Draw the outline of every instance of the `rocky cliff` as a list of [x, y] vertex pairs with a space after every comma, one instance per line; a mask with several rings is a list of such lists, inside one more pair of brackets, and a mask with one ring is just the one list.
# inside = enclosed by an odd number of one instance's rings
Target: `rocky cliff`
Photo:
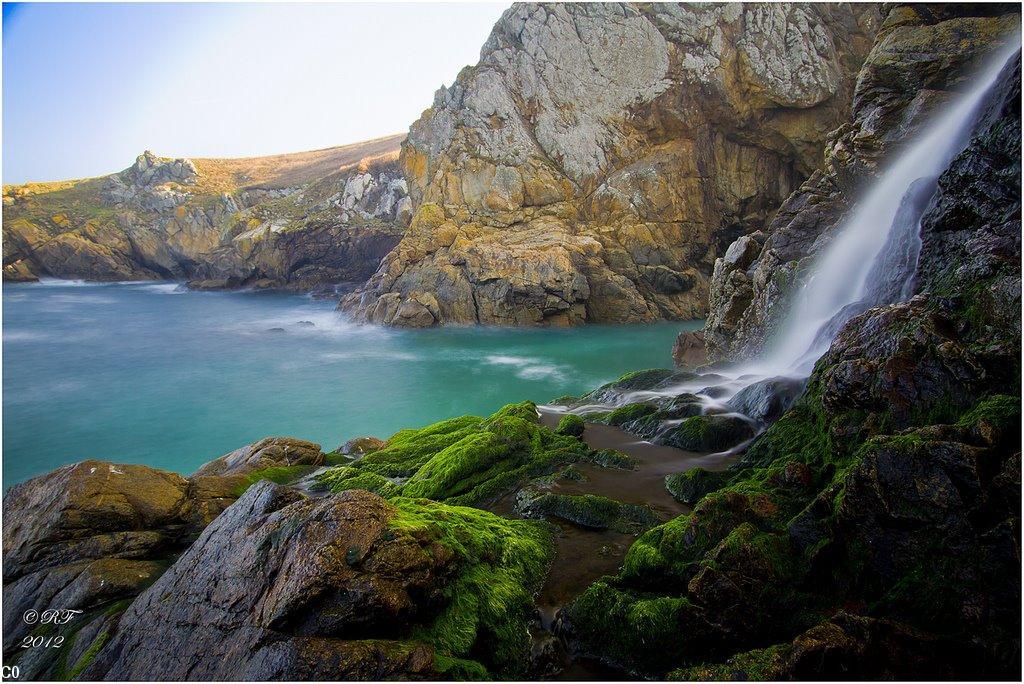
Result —
[[716, 262], [710, 285], [710, 306], [704, 336], [711, 360], [720, 360], [758, 353], [784, 322], [790, 296], [800, 287], [814, 257], [830, 244], [831, 238], [871, 179], [898, 155], [928, 118], [971, 84], [973, 73], [1011, 40], [1019, 20], [1018, 6], [994, 5], [898, 5], [887, 16], [858, 77], [854, 94], [852, 119], [829, 134], [822, 166], [781, 205], [764, 230], [738, 238]]
[[433, 105], [412, 127], [401, 155], [416, 211], [410, 229], [361, 293], [345, 303], [360, 318], [377, 323], [422, 326], [444, 323], [547, 325], [694, 318], [705, 314], [713, 262], [737, 236], [761, 230], [780, 202], [819, 166], [827, 133], [847, 119], [857, 73], [877, 28], [878, 12], [874, 5], [664, 4], [520, 4], [506, 11], [483, 47], [479, 64], [463, 70], [452, 87], [439, 90]]
[[[694, 506], [692, 512], [647, 532], [632, 546], [618, 574], [594, 583], [560, 614], [562, 633], [583, 651], [646, 674], [688, 680], [756, 679], [1015, 678], [1020, 677], [1020, 547], [1021, 65], [1019, 50], [1004, 68], [981, 109], [968, 144], [943, 173], [920, 222], [922, 246], [909, 300], [863, 312], [841, 328], [793, 406], [748, 446], [736, 464], [719, 473], [698, 468], [668, 478], [673, 493]], [[891, 11], [858, 83], [863, 90], [885, 70], [893, 108], [875, 111], [874, 120], [907, 121], [906, 103], [945, 94], [928, 92], [939, 76], [936, 60], [968, 69], [982, 47], [1015, 37], [1020, 7], [895, 7]], [[807, 233], [816, 225], [807, 216], [831, 216], [849, 205], [812, 192], [827, 182], [824, 171], [813, 178], [779, 213]], [[735, 262], [747, 264], [789, 244], [782, 228], [769, 236], [763, 249], [741, 238]], [[750, 322], [740, 343], [756, 344], [766, 334]], [[651, 375], [628, 390], [659, 389], [661, 377]], [[617, 408], [621, 415], [644, 415], [642, 403]], [[962, 73], [940, 70], [943, 82]]]
[[345, 282], [362, 283], [397, 241], [411, 216], [411, 201], [396, 159], [400, 135], [364, 143], [307, 153], [248, 159], [168, 159], [145, 152], [126, 170], [109, 176], [78, 181], [4, 187], [4, 280], [31, 280], [44, 276], [96, 280], [120, 280], [162, 278], [195, 280], [202, 287], [259, 286], [304, 289]]

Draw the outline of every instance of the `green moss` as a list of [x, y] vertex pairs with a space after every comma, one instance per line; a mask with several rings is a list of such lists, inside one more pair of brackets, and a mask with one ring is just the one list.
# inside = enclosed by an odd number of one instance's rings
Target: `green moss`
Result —
[[610, 387], [614, 386], [618, 389], [648, 389], [671, 378], [678, 372], [667, 369], [646, 369], [626, 373], [613, 382], [602, 387]]
[[484, 666], [475, 660], [453, 658], [440, 654], [435, 654], [434, 666], [441, 679], [448, 681], [486, 681], [491, 679], [490, 674]]
[[648, 674], [658, 674], [667, 670], [685, 654], [691, 645], [700, 642], [699, 612], [687, 599], [645, 594], [616, 588], [603, 579], [593, 584], [564, 609], [566, 622], [571, 625], [575, 636], [589, 654], [623, 664], [632, 669]]
[[567, 435], [577, 437], [581, 436], [585, 430], [585, 422], [580, 416], [573, 414], [567, 414], [561, 418], [555, 431], [559, 434]]
[[328, 486], [331, 491], [338, 492], [355, 489], [361, 489], [373, 492], [383, 497], [388, 498], [397, 494], [400, 487], [391, 481], [375, 473], [361, 470], [351, 467], [342, 466], [328, 470], [317, 476], [318, 481]]
[[971, 431], [978, 438], [986, 442], [1009, 449], [1020, 449], [1021, 421], [1021, 398], [1007, 395], [993, 395], [981, 401], [973, 408], [961, 416], [957, 423], [959, 428]]
[[453, 553], [458, 565], [457, 573], [445, 590], [446, 606], [431, 624], [414, 630], [413, 638], [432, 644], [444, 657], [481, 659], [491, 672], [504, 676], [520, 675], [528, 659], [529, 639], [527, 627], [534, 608], [532, 598], [543, 582], [553, 551], [548, 526], [533, 521], [508, 519], [480, 510], [400, 497], [392, 500], [399, 513], [388, 523], [393, 531], [427, 536]]
[[622, 426], [643, 417], [657, 412], [657, 407], [648, 404], [640, 403], [632, 403], [614, 410], [607, 414], [603, 422], [609, 425], [618, 426]]
[[665, 444], [686, 450], [704, 452], [728, 449], [753, 436], [754, 432], [750, 424], [743, 419], [736, 416], [716, 415], [699, 415], [687, 418], [681, 424], [665, 437]]
[[638, 463], [635, 458], [615, 449], [603, 449], [589, 453], [585, 458], [586, 461], [604, 468], [609, 468], [627, 470], [634, 470], [638, 467]]
[[517, 502], [517, 511], [524, 516], [535, 518], [553, 516], [586, 528], [599, 530], [608, 529], [620, 532], [637, 532], [657, 524], [658, 519], [651, 509], [646, 506], [618, 502], [609, 498], [592, 494], [574, 495], [554, 493], [542, 493], [524, 489]]
[[722, 664], [706, 664], [675, 670], [669, 673], [668, 679], [674, 681], [756, 681], [779, 680], [786, 659], [792, 651], [791, 644], [780, 644], [753, 650], [735, 655]]
[[424, 428], [403, 430], [397, 433], [387, 440], [385, 447], [359, 460], [359, 467], [386, 477], [407, 477], [411, 475], [435, 454], [478, 430], [483, 419], [472, 416], [462, 416], [433, 424]]
[[341, 466], [350, 464], [354, 459], [350, 456], [349, 456], [336, 451], [325, 454], [325, 465], [330, 466]]
[[108, 631], [104, 630], [98, 634], [88, 648], [80, 657], [71, 669], [67, 672], [66, 679], [70, 681], [78, 678], [82, 673], [95, 659], [99, 652], [109, 639], [110, 635]]
[[[507, 405], [486, 419], [468, 416], [445, 421], [417, 430], [403, 430], [389, 439], [383, 448], [345, 466], [325, 472], [320, 479], [331, 484], [333, 489], [358, 487], [370, 489], [388, 497], [400, 495], [467, 505], [479, 504], [499, 497], [515, 486], [535, 477], [552, 473], [564, 466], [582, 460], [588, 451], [587, 446], [574, 437], [558, 434], [541, 425], [536, 407], [531, 401]], [[384, 484], [385, 478], [407, 478], [403, 484], [389, 487]], [[359, 472], [369, 475], [357, 485], [350, 484]]]
[[253, 484], [262, 480], [268, 480], [280, 484], [290, 483], [312, 472], [316, 468], [308, 465], [297, 465], [293, 466], [276, 466], [253, 471], [244, 475], [245, 481], [234, 488], [233, 493], [240, 497]]
[[722, 487], [728, 482], [731, 473], [724, 471], [711, 471], [701, 468], [695, 468], [679, 473], [669, 474], [665, 479], [665, 487], [675, 499], [685, 504], [694, 505], [705, 495]]

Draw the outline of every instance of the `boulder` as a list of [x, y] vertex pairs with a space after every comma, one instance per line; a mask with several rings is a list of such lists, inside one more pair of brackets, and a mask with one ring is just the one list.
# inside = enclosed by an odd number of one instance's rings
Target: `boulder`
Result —
[[[500, 674], [524, 666], [529, 649], [525, 624], [531, 609], [530, 595], [544, 575], [549, 557], [547, 531], [533, 522], [504, 520], [489, 513], [408, 500], [393, 505], [367, 491], [351, 491], [310, 499], [293, 489], [262, 481], [225, 511], [158, 581], [136, 599], [123, 615], [116, 631], [82, 673], [84, 678], [233, 680], [381, 678], [386, 679], [441, 678], [454, 667], [463, 668], [463, 677], [482, 679], [488, 674], [481, 664], [463, 658], [478, 657]], [[503, 582], [503, 595], [482, 606], [487, 587], [475, 580], [480, 576]], [[498, 622], [515, 627], [495, 637], [491, 631]], [[462, 631], [454, 642], [444, 630], [456, 626]], [[480, 648], [478, 637], [492, 649], [490, 653]]]
[[726, 404], [730, 410], [742, 414], [763, 425], [772, 423], [788, 410], [803, 391], [804, 381], [798, 378], [776, 377], [760, 381], [747, 386], [728, 400]]
[[676, 427], [663, 433], [656, 442], [689, 451], [704, 452], [717, 452], [733, 447], [754, 436], [755, 430], [749, 419], [733, 414], [718, 414], [714, 415], [698, 415], [685, 419]]
[[693, 369], [707, 364], [708, 359], [704, 343], [703, 331], [687, 331], [679, 334], [674, 343], [672, 351], [672, 358], [677, 368], [684, 369]]
[[321, 466], [325, 460], [319, 444], [290, 437], [268, 437], [222, 456], [203, 465], [196, 471], [195, 476], [217, 476], [246, 475], [268, 468], [298, 466]]

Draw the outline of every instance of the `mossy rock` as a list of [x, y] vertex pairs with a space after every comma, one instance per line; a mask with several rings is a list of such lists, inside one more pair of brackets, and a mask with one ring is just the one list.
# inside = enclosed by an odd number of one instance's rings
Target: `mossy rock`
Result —
[[619, 532], [638, 532], [658, 524], [658, 518], [649, 507], [619, 502], [606, 497], [590, 494], [574, 495], [554, 493], [541, 493], [534, 490], [523, 490], [517, 498], [516, 512], [528, 518], [556, 517], [586, 528], [600, 530], [608, 529]]
[[533, 478], [553, 473], [564, 466], [584, 460], [590, 449], [576, 437], [557, 433], [541, 425], [535, 403], [523, 402], [507, 405], [486, 419], [468, 416], [442, 421], [417, 430], [403, 430], [393, 436], [379, 449], [350, 464], [326, 471], [319, 479], [335, 490], [365, 488], [387, 497], [399, 496], [430, 499], [464, 505], [475, 505], [491, 501]]
[[456, 557], [457, 573], [444, 589], [446, 604], [436, 618], [427, 625], [414, 628], [410, 638], [431, 644], [444, 659], [467, 659], [470, 663], [441, 660], [451, 675], [479, 678], [482, 672], [472, 666], [472, 660], [481, 662], [490, 674], [506, 678], [522, 677], [529, 659], [530, 638], [527, 629], [535, 610], [533, 597], [544, 581], [554, 552], [549, 526], [535, 521], [507, 519], [482, 510], [400, 497], [390, 500], [398, 512], [388, 523], [396, 533], [425, 534]]
[[289, 484], [314, 471], [316, 467], [308, 465], [295, 465], [293, 466], [276, 466], [252, 471], [238, 477], [240, 482], [233, 488], [233, 494], [239, 498], [253, 484], [262, 480], [268, 480], [280, 484]]
[[710, 631], [698, 608], [686, 598], [651, 595], [615, 587], [606, 580], [599, 580], [588, 587], [584, 592], [565, 607], [559, 617], [561, 631], [587, 654], [614, 662], [647, 676], [660, 676], [689, 654], [700, 653], [703, 635]]
[[600, 449], [592, 452], [586, 456], [586, 461], [600, 467], [625, 470], [636, 470], [638, 466], [637, 459], [623, 452], [613, 449]]
[[754, 436], [754, 428], [748, 421], [741, 417], [733, 415], [701, 415], [688, 418], [663, 438], [662, 443], [689, 451], [705, 452], [722, 451], [737, 445]]
[[363, 489], [377, 494], [385, 498], [389, 498], [398, 494], [400, 486], [384, 477], [372, 472], [362, 471], [356, 468], [344, 466], [330, 469], [318, 475], [317, 480], [333, 492], [340, 492], [355, 489]]
[[561, 418], [557, 426], [556, 431], [558, 434], [567, 435], [575, 437], [581, 437], [585, 430], [585, 422], [580, 416], [573, 414], [567, 414]]
[[669, 493], [679, 502], [690, 505], [696, 504], [703, 496], [724, 486], [728, 481], [731, 474], [723, 471], [709, 471], [702, 468], [695, 468], [679, 473], [670, 474], [665, 477], [665, 486]]

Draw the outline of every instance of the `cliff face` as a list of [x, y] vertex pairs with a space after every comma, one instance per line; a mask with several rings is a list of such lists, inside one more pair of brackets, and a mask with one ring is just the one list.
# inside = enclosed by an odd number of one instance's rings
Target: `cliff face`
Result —
[[[680, 680], [982, 678], [1017, 679], [1020, 675], [1020, 550], [1021, 64], [1019, 51], [1004, 67], [985, 101], [966, 147], [942, 174], [920, 223], [922, 247], [910, 300], [867, 310], [844, 325], [810, 376], [804, 394], [725, 471], [689, 470], [668, 482], [694, 510], [644, 534], [632, 545], [618, 574], [595, 582], [560, 614], [562, 632], [581, 650], [654, 676]], [[960, 48], [973, 49], [961, 16], [926, 25], [925, 36], [955, 32]], [[913, 85], [916, 67], [929, 64], [928, 53], [914, 48], [891, 66]], [[894, 8], [890, 23], [928, 11], [923, 8]], [[1005, 16], [1002, 25], [1014, 36], [1018, 16]], [[635, 404], [620, 407], [615, 413], [637, 415]], [[892, 45], [883, 29], [879, 46]]]
[[35, 184], [4, 187], [4, 280], [32, 280], [41, 276], [106, 280], [163, 278], [200, 279], [203, 286], [235, 286], [246, 285], [307, 288], [328, 283], [366, 280], [384, 254], [395, 244], [411, 214], [411, 202], [397, 163], [398, 136], [350, 146], [307, 153], [237, 160], [161, 158], [147, 151], [128, 169], [110, 176], [63, 183]]
[[896, 156], [924, 123], [956, 94], [971, 86], [971, 74], [1012, 37], [1019, 18], [1019, 6], [994, 5], [900, 5], [889, 13], [857, 79], [852, 119], [829, 135], [822, 166], [782, 204], [765, 231], [739, 238], [716, 263], [710, 285], [710, 305], [704, 338], [712, 361], [757, 354], [783, 323], [789, 297], [801, 285], [815, 256], [827, 246], [857, 197], [879, 169]]
[[778, 203], [818, 166], [827, 133], [848, 118], [856, 73], [868, 51], [879, 16], [871, 5], [519, 5], [507, 10], [482, 49], [480, 63], [464, 70], [412, 127], [401, 156], [416, 211], [409, 231], [360, 294], [345, 305], [366, 321], [400, 325], [463, 323], [522, 325], [644, 321], [697, 317], [705, 312], [713, 261], [736, 236], [761, 229]]

